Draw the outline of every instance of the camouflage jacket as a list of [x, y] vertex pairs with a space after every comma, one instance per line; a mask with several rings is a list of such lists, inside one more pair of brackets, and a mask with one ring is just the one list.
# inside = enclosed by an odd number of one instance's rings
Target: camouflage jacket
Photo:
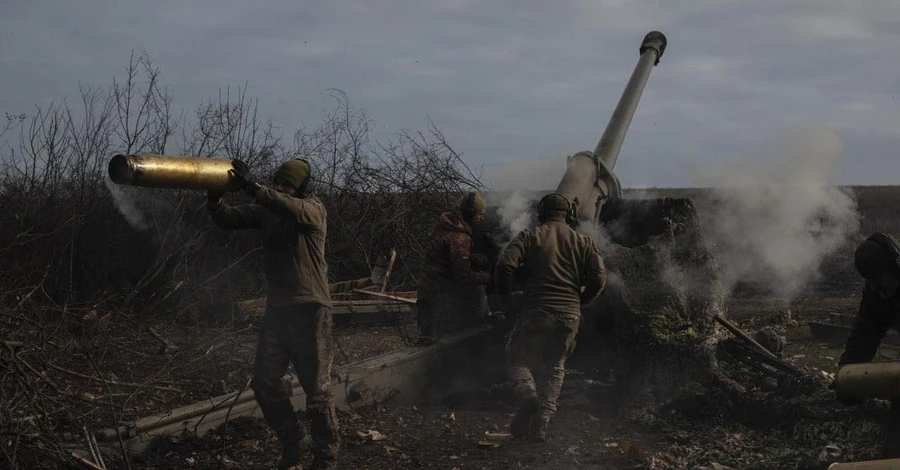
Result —
[[255, 203], [232, 206], [222, 204], [211, 211], [212, 218], [219, 227], [230, 229], [257, 229], [262, 232], [264, 262], [268, 285], [267, 305], [274, 307], [306, 303], [315, 303], [328, 307], [332, 307], [327, 276], [328, 267], [325, 257], [327, 214], [324, 206], [316, 196], [310, 195], [300, 198], [292, 197], [266, 187], [261, 187], [256, 194]]
[[486, 272], [478, 272], [473, 269], [472, 250], [472, 227], [464, 220], [458, 208], [440, 215], [434, 228], [430, 246], [427, 253], [424, 265], [422, 278], [420, 282], [420, 289], [427, 291], [436, 292], [453, 285], [480, 285], [490, 283], [491, 275]]

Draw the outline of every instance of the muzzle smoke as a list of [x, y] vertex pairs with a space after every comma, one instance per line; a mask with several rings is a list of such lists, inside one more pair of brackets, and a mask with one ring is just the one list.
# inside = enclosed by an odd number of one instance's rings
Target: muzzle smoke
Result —
[[746, 280], [757, 284], [784, 299], [793, 298], [798, 292], [820, 276], [819, 268], [825, 257], [835, 252], [859, 229], [859, 217], [854, 199], [842, 189], [829, 184], [830, 176], [844, 149], [840, 137], [826, 129], [811, 129], [792, 136], [783, 147], [758, 160], [745, 160], [739, 165], [715, 170], [700, 176], [702, 187], [712, 187], [710, 199], [697, 204], [705, 234], [721, 268], [725, 292], [730, 294], [738, 281]]
[[515, 191], [503, 201], [498, 210], [501, 224], [508, 232], [504, 238], [509, 239], [500, 241], [500, 245], [504, 248], [508, 245], [517, 234], [528, 227], [531, 223], [532, 217], [536, 217], [536, 214], [529, 198], [521, 191]]

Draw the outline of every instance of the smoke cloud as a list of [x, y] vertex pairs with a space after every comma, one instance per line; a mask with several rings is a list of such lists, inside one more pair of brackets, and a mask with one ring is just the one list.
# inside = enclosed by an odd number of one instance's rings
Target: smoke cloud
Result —
[[497, 206], [501, 225], [505, 233], [496, 237], [495, 241], [501, 249], [505, 248], [519, 232], [529, 227], [537, 217], [536, 209], [531, 204], [555, 189], [566, 169], [566, 160], [563, 155], [539, 159], [523, 160], [501, 166], [489, 168], [485, 178], [487, 185], [494, 191], [487, 199], [489, 204]]
[[128, 223], [135, 229], [141, 231], [145, 231], [149, 229], [150, 225], [147, 220], [142, 211], [138, 208], [136, 200], [133, 198], [121, 187], [112, 182], [109, 178], [105, 178], [104, 181], [107, 188], [112, 196], [116, 206], [119, 211], [125, 218]]
[[529, 198], [526, 194], [521, 191], [514, 191], [510, 196], [503, 200], [498, 210], [502, 226], [508, 230], [508, 240], [500, 241], [501, 246], [506, 246], [521, 231], [529, 227], [532, 219], [536, 214]]
[[841, 139], [828, 129], [815, 128], [792, 135], [781, 147], [759, 159], [747, 159], [734, 166], [719, 168], [701, 175], [700, 186], [713, 188], [709, 201], [698, 201], [697, 205], [706, 236], [721, 268], [725, 293], [730, 293], [738, 281], [746, 280], [758, 283], [780, 297], [790, 299], [811, 282], [817, 279], [822, 261], [846, 243], [859, 230], [859, 218], [855, 201], [849, 193], [829, 183], [832, 172], [843, 151]]

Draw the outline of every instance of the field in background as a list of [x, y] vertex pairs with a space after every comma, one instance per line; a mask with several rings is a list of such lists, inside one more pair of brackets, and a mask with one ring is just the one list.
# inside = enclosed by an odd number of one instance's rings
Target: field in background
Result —
[[[860, 223], [858, 232], [834, 253], [823, 260], [819, 270], [821, 277], [809, 287], [811, 294], [846, 294], [855, 295], [862, 283], [852, 266], [852, 256], [856, 245], [876, 230], [900, 236], [900, 212], [895, 208], [900, 207], [900, 186], [847, 186], [840, 189], [850, 193], [855, 202]], [[625, 190], [626, 197], [689, 197], [699, 201], [709, 197], [709, 190], [698, 188], [642, 188]]]

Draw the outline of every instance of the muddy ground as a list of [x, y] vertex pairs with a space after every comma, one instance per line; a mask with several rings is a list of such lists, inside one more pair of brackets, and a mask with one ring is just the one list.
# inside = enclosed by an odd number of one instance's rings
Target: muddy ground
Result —
[[[695, 468], [700, 469], [756, 469], [825, 468], [835, 457], [823, 460], [821, 455], [826, 446], [843, 460], [861, 460], [877, 458], [878, 433], [887, 403], [875, 400], [857, 408], [839, 405], [824, 387], [834, 371], [843, 345], [819, 341], [810, 334], [806, 321], [826, 319], [829, 313], [855, 314], [856, 298], [800, 298], [787, 307], [759, 297], [734, 300], [728, 304], [728, 316], [750, 332], [762, 326], [773, 326], [788, 338], [783, 357], [823, 383], [821, 390], [809, 396], [790, 399], [759, 395], [760, 399], [727, 410], [709, 405], [703, 392], [686, 393], [670, 407], [656, 411], [633, 406], [622, 384], [606, 383], [609, 371], [597, 370], [583, 356], [570, 365], [556, 418], [551, 424], [549, 441], [538, 445], [511, 442], [507, 428], [514, 410], [502, 386], [463, 404], [411, 407], [385, 403], [340, 415], [343, 446], [341, 461], [344, 469], [401, 469], [424, 468], [465, 469], [554, 469], [562, 468], [651, 469]], [[190, 436], [165, 440], [144, 459], [132, 461], [132, 468], [272, 468], [278, 457], [278, 442], [261, 420], [240, 418], [200, 438]], [[881, 359], [895, 359], [897, 350], [883, 347]], [[342, 341], [346, 346], [362, 336], [348, 335]], [[378, 341], [371, 352], [389, 344]]]

